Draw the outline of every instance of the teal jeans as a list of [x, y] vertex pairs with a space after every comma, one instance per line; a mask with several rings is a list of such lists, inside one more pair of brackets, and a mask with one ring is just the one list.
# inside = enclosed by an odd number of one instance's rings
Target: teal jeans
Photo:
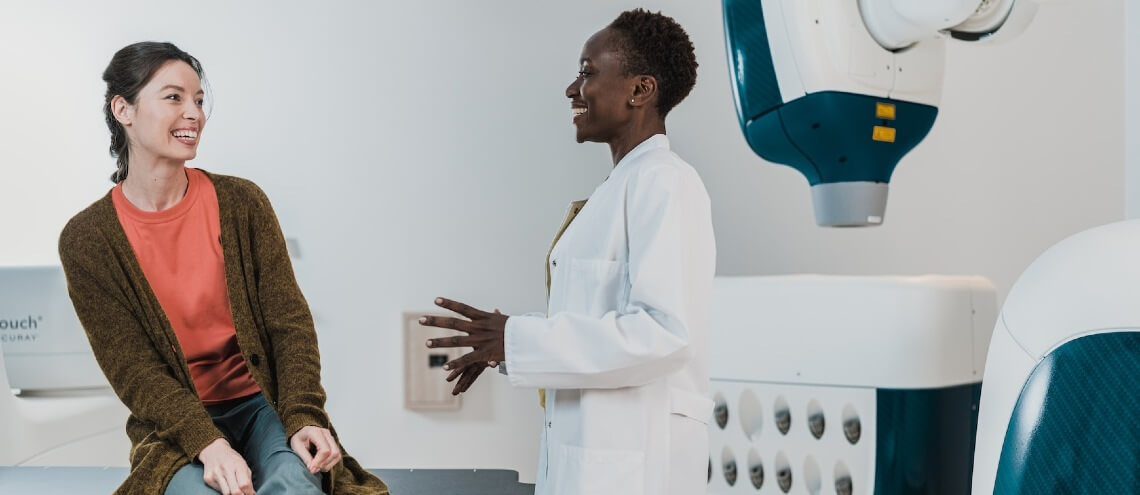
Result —
[[[216, 425], [237, 452], [243, 456], [252, 472], [253, 485], [258, 495], [290, 494], [303, 495], [323, 495], [320, 474], [314, 476], [289, 446], [281, 423], [276, 413], [261, 393], [206, 407]], [[204, 471], [201, 463], [194, 461], [178, 470], [167, 487], [165, 495], [218, 495], [203, 480]]]

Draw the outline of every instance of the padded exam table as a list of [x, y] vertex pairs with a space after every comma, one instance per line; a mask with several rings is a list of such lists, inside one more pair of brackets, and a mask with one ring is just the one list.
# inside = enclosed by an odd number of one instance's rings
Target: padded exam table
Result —
[[[381, 478], [388, 486], [392, 495], [534, 495], [534, 485], [518, 483], [518, 472], [507, 470], [382, 469], [368, 470]], [[127, 469], [122, 467], [0, 467], [0, 494], [73, 495], [98, 494], [110, 494], [128, 474]]]

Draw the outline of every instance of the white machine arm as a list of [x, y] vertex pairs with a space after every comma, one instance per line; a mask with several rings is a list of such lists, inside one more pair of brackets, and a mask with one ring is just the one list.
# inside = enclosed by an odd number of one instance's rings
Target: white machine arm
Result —
[[883, 223], [890, 178], [897, 163], [925, 137], [934, 124], [941, 98], [946, 40], [986, 42], [1009, 39], [1025, 30], [1038, 8], [1036, 0], [724, 0], [726, 41], [738, 115], [744, 135], [755, 153], [770, 162], [788, 165], [800, 171], [811, 185], [817, 225], [826, 226], [873, 226]]
[[859, 0], [859, 7], [864, 24], [871, 35], [881, 46], [889, 50], [900, 50], [940, 33], [945, 33], [964, 41], [978, 41], [991, 40], [1000, 30], [1004, 39], [1023, 32], [1036, 10], [1036, 0]]

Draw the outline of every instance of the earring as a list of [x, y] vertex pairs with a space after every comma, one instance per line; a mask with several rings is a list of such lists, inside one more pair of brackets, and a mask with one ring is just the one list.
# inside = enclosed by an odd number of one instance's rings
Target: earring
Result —
[[630, 102], [632, 104], [636, 103], [635, 102], [635, 99], [631, 99]]

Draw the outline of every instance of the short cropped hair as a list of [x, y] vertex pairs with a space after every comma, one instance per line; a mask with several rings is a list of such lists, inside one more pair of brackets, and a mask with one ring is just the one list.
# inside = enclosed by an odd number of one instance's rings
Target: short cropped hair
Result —
[[696, 82], [697, 63], [693, 45], [684, 29], [673, 19], [658, 12], [654, 13], [639, 8], [621, 13], [608, 27], [620, 34], [618, 47], [622, 60], [622, 68], [627, 75], [651, 75], [657, 80], [659, 96], [657, 108], [663, 118], [690, 93]]

